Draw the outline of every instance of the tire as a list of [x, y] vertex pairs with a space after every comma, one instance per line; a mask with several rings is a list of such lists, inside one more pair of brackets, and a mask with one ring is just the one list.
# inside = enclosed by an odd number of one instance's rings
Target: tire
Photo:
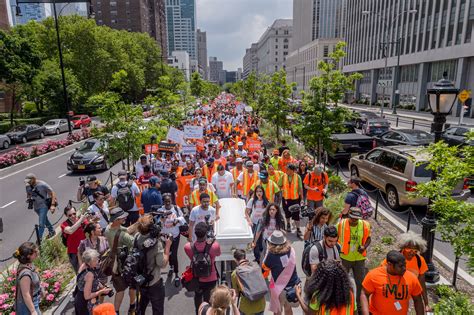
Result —
[[24, 136], [21, 138], [21, 142], [23, 143], [27, 143], [27, 139], [26, 136]]
[[103, 169], [105, 171], [107, 171], [110, 167], [107, 161], [104, 161], [103, 166], [102, 170]]
[[386, 192], [386, 199], [387, 203], [391, 209], [397, 211], [401, 210], [401, 207], [399, 203], [399, 197], [396, 188], [390, 185], [390, 186], [387, 187]]
[[56, 135], [59, 135], [60, 133], [60, 131], [58, 127], [55, 132]]
[[357, 166], [353, 165], [351, 167], [351, 176], [354, 176], [359, 177], [359, 172]]
[[42, 139], [43, 139], [45, 135], [43, 134], [45, 133], [41, 132], [39, 138]]
[[3, 149], [8, 149], [9, 145], [9, 142], [8, 141], [4, 141], [3, 145], [2, 146]]

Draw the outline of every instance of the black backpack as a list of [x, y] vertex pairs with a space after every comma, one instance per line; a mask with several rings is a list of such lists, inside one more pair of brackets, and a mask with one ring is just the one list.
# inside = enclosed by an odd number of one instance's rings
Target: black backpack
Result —
[[[327, 253], [325, 249], [321, 244], [321, 241], [311, 242], [308, 246], [307, 245], [304, 249], [302, 257], [302, 269], [307, 277], [311, 276], [311, 268], [310, 261], [309, 256], [310, 258], [310, 252], [313, 246], [316, 246], [318, 250], [319, 256], [319, 261], [321, 262], [327, 259], [328, 257]], [[341, 247], [339, 243], [336, 243], [336, 248], [339, 254], [341, 251]]]
[[[122, 276], [125, 281], [130, 287], [143, 286], [147, 284], [153, 280], [153, 276], [147, 271], [147, 263], [146, 259], [148, 250], [154, 247], [154, 245], [148, 247], [138, 248], [137, 241], [139, 240], [137, 235], [134, 240], [134, 244], [132, 249], [127, 256], [124, 261], [122, 267]], [[143, 276], [142, 282], [138, 282], [139, 276]]]
[[193, 272], [193, 276], [197, 278], [204, 277], [209, 277], [211, 273], [212, 269], [212, 265], [211, 258], [209, 252], [212, 245], [207, 243], [202, 253], [198, 251], [195, 244], [193, 244], [193, 256], [191, 262], [191, 267]]
[[117, 196], [116, 200], [120, 208], [125, 211], [131, 210], [134, 206], [135, 202], [131, 187], [133, 183], [134, 182], [130, 181], [124, 186], [119, 185], [121, 184], [116, 184], [117, 189]]

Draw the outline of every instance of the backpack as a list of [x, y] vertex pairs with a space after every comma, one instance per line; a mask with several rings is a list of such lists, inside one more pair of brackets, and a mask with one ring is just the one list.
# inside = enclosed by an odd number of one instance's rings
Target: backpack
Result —
[[[321, 262], [327, 259], [328, 257], [326, 250], [322, 248], [321, 241], [316, 241], [305, 247], [303, 252], [301, 265], [302, 269], [306, 276], [311, 276], [312, 272], [311, 273], [310, 257], [310, 253], [313, 246], [316, 246], [318, 250], [319, 256], [319, 261]], [[341, 251], [341, 247], [339, 243], [336, 243], [336, 248], [339, 254]]]
[[357, 195], [356, 207], [360, 209], [361, 209], [362, 215], [362, 216], [364, 220], [372, 216], [374, 210], [369, 200], [368, 196], [365, 192], [359, 193], [352, 191], [355, 195]]
[[254, 263], [250, 263], [249, 262], [245, 264], [240, 264], [236, 269], [236, 277], [240, 292], [250, 301], [256, 301], [262, 299], [266, 295], [268, 291], [268, 287], [265, 280], [262, 275], [261, 268]]
[[211, 273], [212, 269], [212, 265], [211, 258], [209, 254], [210, 249], [213, 244], [206, 244], [203, 252], [198, 251], [195, 244], [193, 244], [193, 256], [191, 262], [191, 266], [193, 273], [194, 277], [200, 278], [201, 277], [209, 277]]
[[[134, 240], [134, 244], [132, 250], [130, 251], [123, 264], [122, 272], [122, 276], [125, 281], [130, 287], [143, 286], [147, 284], [153, 280], [153, 276], [147, 272], [147, 263], [146, 259], [148, 250], [154, 247], [154, 244], [148, 247], [138, 248], [137, 242], [139, 237], [137, 235]], [[141, 282], [137, 279], [141, 276], [143, 276], [142, 281], [144, 282]]]
[[[61, 233], [61, 240], [63, 245], [67, 247], [67, 242], [69, 235], [64, 232], [64, 230], [62, 230]], [[72, 226], [71, 222], [68, 220], [70, 219], [66, 220], [68, 227]]]
[[133, 182], [129, 181], [123, 188], [120, 184], [116, 184], [117, 189], [117, 197], [116, 199], [120, 208], [125, 211], [127, 211], [133, 208], [135, 203], [135, 200], [131, 189]]

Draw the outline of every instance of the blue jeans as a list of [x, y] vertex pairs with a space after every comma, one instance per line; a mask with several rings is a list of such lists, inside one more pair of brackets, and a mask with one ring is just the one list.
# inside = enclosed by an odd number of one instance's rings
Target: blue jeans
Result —
[[49, 220], [47, 215], [48, 215], [49, 208], [38, 208], [40, 209], [35, 209], [35, 212], [38, 214], [39, 218], [39, 237], [42, 238], [45, 228], [46, 227], [51, 235], [52, 234], [54, 233], [54, 229]]
[[[17, 303], [16, 308], [16, 314], [19, 315], [30, 315], [31, 313], [26, 305], [23, 301], [21, 301]], [[40, 294], [37, 295], [37, 296], [33, 298], [33, 303], [36, 311], [38, 315], [42, 315], [41, 314], [39, 307], [40, 298]]]
[[[261, 254], [263, 250], [263, 246], [262, 241], [263, 238], [261, 234], [260, 237], [257, 241], [256, 239], [256, 245], [253, 251], [255, 259], [259, 264], [260, 262]], [[257, 224], [253, 224], [252, 227], [253, 234], [255, 235], [256, 233], [257, 228]]]
[[249, 313], [245, 313], [239, 310], [240, 311], [240, 315], [264, 315], [264, 311], [258, 313], [254, 313], [250, 314]]

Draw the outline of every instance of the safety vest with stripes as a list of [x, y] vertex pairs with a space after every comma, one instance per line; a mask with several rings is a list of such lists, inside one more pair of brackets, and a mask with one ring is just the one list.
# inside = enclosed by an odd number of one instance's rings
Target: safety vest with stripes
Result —
[[[191, 205], [196, 206], [200, 205], [201, 204], [200, 200], [200, 196], [201, 194], [198, 188], [192, 192], [190, 201]], [[210, 197], [210, 204], [212, 205], [217, 201], [214, 197], [214, 194], [208, 189], [206, 189], [205, 193], [207, 193]]]
[[[327, 309], [325, 304], [319, 306], [319, 313], [317, 314], [324, 315], [350, 315], [354, 314], [355, 310], [354, 309], [355, 304], [354, 301], [354, 295], [351, 290], [350, 295], [350, 301], [347, 305], [336, 308]], [[314, 308], [318, 308], [318, 304], [319, 304], [317, 300], [316, 294], [314, 294], [310, 302], [310, 308], [314, 310]]]
[[243, 172], [243, 195], [246, 196], [247, 196], [253, 184], [258, 180], [258, 176], [256, 171], [254, 171], [251, 179], [247, 169], [245, 170]]
[[262, 180], [257, 180], [252, 187], [252, 189], [255, 193], [255, 187], [259, 186], [259, 185], [263, 187], [265, 191], [265, 194], [269, 202], [274, 202], [275, 190], [275, 186], [276, 184], [271, 180], [267, 181], [269, 182], [265, 184], [260, 181]]
[[[349, 219], [345, 218], [347, 219], [342, 219], [338, 225], [338, 233], [339, 237], [338, 241], [341, 246], [341, 254], [348, 255], [350, 251], [351, 232], [350, 229]], [[361, 244], [357, 244], [354, 248], [358, 249], [358, 245], [364, 245], [366, 242], [370, 234], [370, 226], [368, 222], [364, 220], [359, 220], [363, 225], [363, 231], [362, 235]], [[366, 250], [364, 250], [362, 254], [364, 257], [367, 255]], [[359, 226], [357, 226], [357, 230], [359, 230]]]
[[288, 175], [286, 174], [283, 175], [283, 182], [282, 186], [283, 194], [283, 198], [287, 200], [295, 200], [299, 198], [299, 192], [300, 188], [299, 186], [300, 182], [299, 180], [299, 176], [296, 172], [292, 175], [292, 179], [290, 184]]

